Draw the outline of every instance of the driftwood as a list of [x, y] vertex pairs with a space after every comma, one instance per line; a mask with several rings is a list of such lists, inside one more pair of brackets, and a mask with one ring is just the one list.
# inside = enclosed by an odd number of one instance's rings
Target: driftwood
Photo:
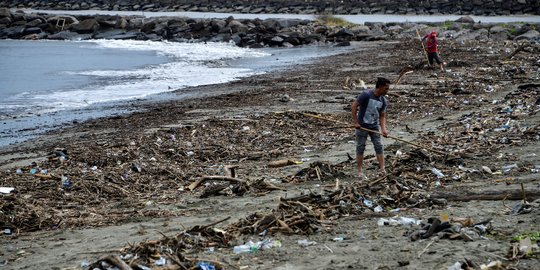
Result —
[[526, 46], [522, 44], [506, 57], [507, 60], [509, 60], [513, 57], [518, 53], [523, 51], [525, 52], [534, 53], [534, 52], [531, 47], [526, 47]]
[[460, 201], [483, 200], [523, 200], [524, 197], [530, 200], [534, 200], [540, 198], [540, 190], [537, 189], [533, 190], [527, 190], [515, 189], [513, 190], [489, 191], [480, 192], [450, 193], [439, 193], [431, 194], [430, 197], [432, 199], [445, 199], [449, 201]]
[[188, 189], [192, 191], [198, 187], [200, 185], [206, 181], [225, 181], [244, 184], [246, 182], [240, 179], [231, 177], [223, 176], [204, 176], [202, 177], [201, 177], [196, 181], [190, 185], [189, 184]]
[[228, 177], [236, 178], [236, 172], [235, 170], [240, 166], [236, 165], [226, 165], [228, 166], [224, 166], [225, 175]]
[[115, 255], [111, 255], [104, 258], [103, 261], [104, 261], [119, 268], [121, 270], [132, 270], [132, 268], [122, 260], [119, 256]]
[[268, 167], [274, 168], [287, 166], [296, 164], [293, 160], [289, 160], [287, 159], [285, 160], [280, 160], [269, 162]]

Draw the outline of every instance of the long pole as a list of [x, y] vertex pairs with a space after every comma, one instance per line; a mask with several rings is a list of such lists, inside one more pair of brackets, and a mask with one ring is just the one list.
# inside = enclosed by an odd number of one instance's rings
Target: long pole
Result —
[[426, 59], [429, 66], [429, 58], [427, 54], [427, 52], [424, 46], [424, 44], [418, 30], [418, 28], [416, 28], [416, 32], [419, 39], [421, 43], [423, 52], [424, 52], [424, 54], [426, 57]]
[[[437, 150], [429, 148], [400, 138], [388, 135], [387, 137], [395, 140], [398, 141], [412, 145], [419, 148], [428, 150], [442, 155], [446, 155], [448, 153]], [[303, 115], [314, 118], [329, 121], [346, 125], [355, 128], [355, 127], [350, 125], [350, 124], [342, 122], [337, 120], [325, 118], [320, 116], [306, 113], [302, 113]], [[371, 130], [366, 128], [360, 127], [358, 128], [360, 129], [369, 132], [373, 132], [382, 135], [382, 133], [376, 130]]]

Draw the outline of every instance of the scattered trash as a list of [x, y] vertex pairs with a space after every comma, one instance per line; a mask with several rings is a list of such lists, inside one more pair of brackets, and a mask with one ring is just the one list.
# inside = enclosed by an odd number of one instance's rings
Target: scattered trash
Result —
[[132, 163], [131, 167], [132, 171], [139, 173], [143, 171], [142, 170], [140, 166], [134, 163]]
[[206, 262], [199, 262], [198, 261], [197, 266], [200, 270], [215, 270], [216, 268], [212, 263]]
[[3, 194], [8, 194], [12, 192], [15, 188], [11, 187], [0, 187], [0, 193]]
[[445, 176], [440, 170], [434, 167], [430, 170], [438, 177], [436, 178], [444, 178]]
[[252, 242], [251, 240], [246, 243], [243, 245], [235, 246], [232, 251], [236, 254], [247, 253], [253, 253], [259, 250], [263, 250], [268, 249], [275, 247], [281, 247], [281, 243], [279, 240], [275, 240], [275, 241], [268, 238], [267, 238], [262, 241], [258, 241], [257, 243]]
[[503, 267], [502, 262], [500, 261], [493, 261], [487, 264], [488, 265], [484, 264], [480, 265], [480, 269], [483, 270], [502, 270], [507, 268]]
[[413, 231], [408, 234], [412, 241], [429, 238], [435, 235], [440, 239], [447, 238], [452, 240], [457, 239], [461, 239], [465, 241], [474, 241], [480, 238], [482, 234], [488, 233], [491, 229], [491, 219], [467, 226], [462, 225], [465, 224], [469, 225], [465, 219], [460, 219], [459, 223], [444, 222], [437, 218], [430, 218], [427, 223], [421, 227], [421, 229]]
[[516, 168], [518, 168], [518, 165], [516, 164], [509, 164], [511, 165], [506, 165], [502, 167], [503, 172], [506, 173], [510, 172], [511, 171]]
[[389, 226], [387, 225], [394, 226], [401, 225], [405, 226], [420, 225], [421, 221], [413, 218], [403, 217], [398, 217], [397, 219], [393, 218], [385, 219], [387, 218], [380, 218], [377, 223], [380, 226]]
[[62, 187], [67, 188], [69, 188], [72, 184], [72, 183], [69, 179], [69, 178], [63, 175], [62, 174], [61, 179]]
[[161, 257], [153, 263], [158, 266], [163, 266], [167, 264], [167, 260], [163, 257]]
[[298, 240], [298, 244], [301, 246], [305, 247], [315, 245], [318, 243], [314, 241], [310, 241], [306, 239], [301, 239], [303, 240]]
[[448, 267], [447, 270], [462, 270], [462, 263], [460, 262], [455, 262], [453, 265]]
[[526, 214], [531, 212], [532, 210], [532, 205], [531, 205], [527, 203], [519, 202], [512, 208], [511, 214], [513, 215]]
[[80, 267], [85, 268], [89, 267], [91, 264], [88, 260], [83, 260], [80, 265]]

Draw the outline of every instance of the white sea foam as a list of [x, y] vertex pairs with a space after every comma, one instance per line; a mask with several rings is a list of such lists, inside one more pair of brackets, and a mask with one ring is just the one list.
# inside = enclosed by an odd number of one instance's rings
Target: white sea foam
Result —
[[81, 75], [101, 78], [102, 83], [89, 85], [78, 89], [65, 89], [44, 94], [38, 94], [28, 98], [37, 102], [41, 100], [48, 100], [50, 106], [58, 110], [77, 108], [97, 103], [132, 99], [174, 90], [186, 87], [222, 83], [257, 74], [250, 69], [226, 67], [225, 61], [233, 59], [269, 56], [269, 53], [244, 48], [240, 48], [228, 43], [186, 43], [121, 40], [93, 40], [94, 45], [84, 42], [82, 46], [97, 46], [104, 49], [120, 49], [146, 51], [154, 51], [158, 54], [164, 55], [170, 58], [172, 62], [159, 65], [151, 65], [131, 70], [99, 70], [69, 71], [63, 72], [68, 75]]
[[162, 42], [148, 41], [124, 40], [96, 40], [95, 43], [99, 46], [103, 48], [126, 49], [131, 50], [154, 51], [167, 56], [171, 56], [184, 61], [204, 61], [224, 59], [231, 59], [243, 57], [259, 57], [269, 55], [266, 53], [252, 49], [238, 47], [232, 43], [219, 43], [215, 42], [205, 43], [183, 43], [163, 41]]

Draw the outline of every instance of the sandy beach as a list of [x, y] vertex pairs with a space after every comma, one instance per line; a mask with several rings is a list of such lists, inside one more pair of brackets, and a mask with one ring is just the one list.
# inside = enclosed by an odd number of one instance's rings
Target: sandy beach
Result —
[[[12, 193], [0, 196], [1, 224], [9, 231], [0, 236], [0, 262], [8, 269], [83, 269], [109, 255], [139, 254], [131, 262], [132, 269], [146, 269], [135, 265], [143, 262], [152, 269], [183, 269], [176, 261], [192, 262], [208, 261], [218, 268], [231, 269], [448, 269], [455, 264], [469, 263], [472, 270], [497, 261], [503, 266], [487, 269], [538, 269], [538, 251], [525, 255], [515, 253], [516, 236], [539, 232], [540, 165], [539, 44], [523, 43], [525, 49], [514, 54], [519, 44], [508, 41], [441, 41], [443, 59], [448, 62], [445, 72], [428, 68], [418, 40], [353, 42], [354, 52], [322, 58], [316, 62], [229, 83], [184, 89], [208, 94], [205, 98], [180, 101], [134, 102], [141, 112], [80, 123], [71, 128], [51, 132], [37, 139], [0, 150], [0, 186], [16, 188]], [[360, 89], [360, 79], [371, 89], [378, 76], [394, 81], [405, 66], [413, 69], [389, 90], [388, 124], [390, 135], [414, 144], [384, 138], [388, 176], [379, 176], [370, 142], [365, 163], [368, 182], [361, 182], [356, 178], [354, 134], [350, 106]], [[426, 227], [430, 217], [460, 227], [462, 231], [441, 231], [413, 240], [414, 232]], [[234, 254], [234, 248], [250, 240], [256, 242], [272, 238], [273, 247], [249, 253]], [[187, 231], [199, 238], [170, 255], [171, 239], [183, 239]], [[401, 217], [421, 220], [423, 225], [377, 225], [382, 220]], [[290, 160], [286, 166], [272, 167], [268, 165], [279, 160]], [[32, 168], [47, 169], [46, 174], [33, 173]], [[161, 257], [168, 261], [163, 267], [156, 263]], [[265, 225], [263, 219], [271, 217], [275, 220]], [[433, 168], [444, 174], [438, 177]]]

